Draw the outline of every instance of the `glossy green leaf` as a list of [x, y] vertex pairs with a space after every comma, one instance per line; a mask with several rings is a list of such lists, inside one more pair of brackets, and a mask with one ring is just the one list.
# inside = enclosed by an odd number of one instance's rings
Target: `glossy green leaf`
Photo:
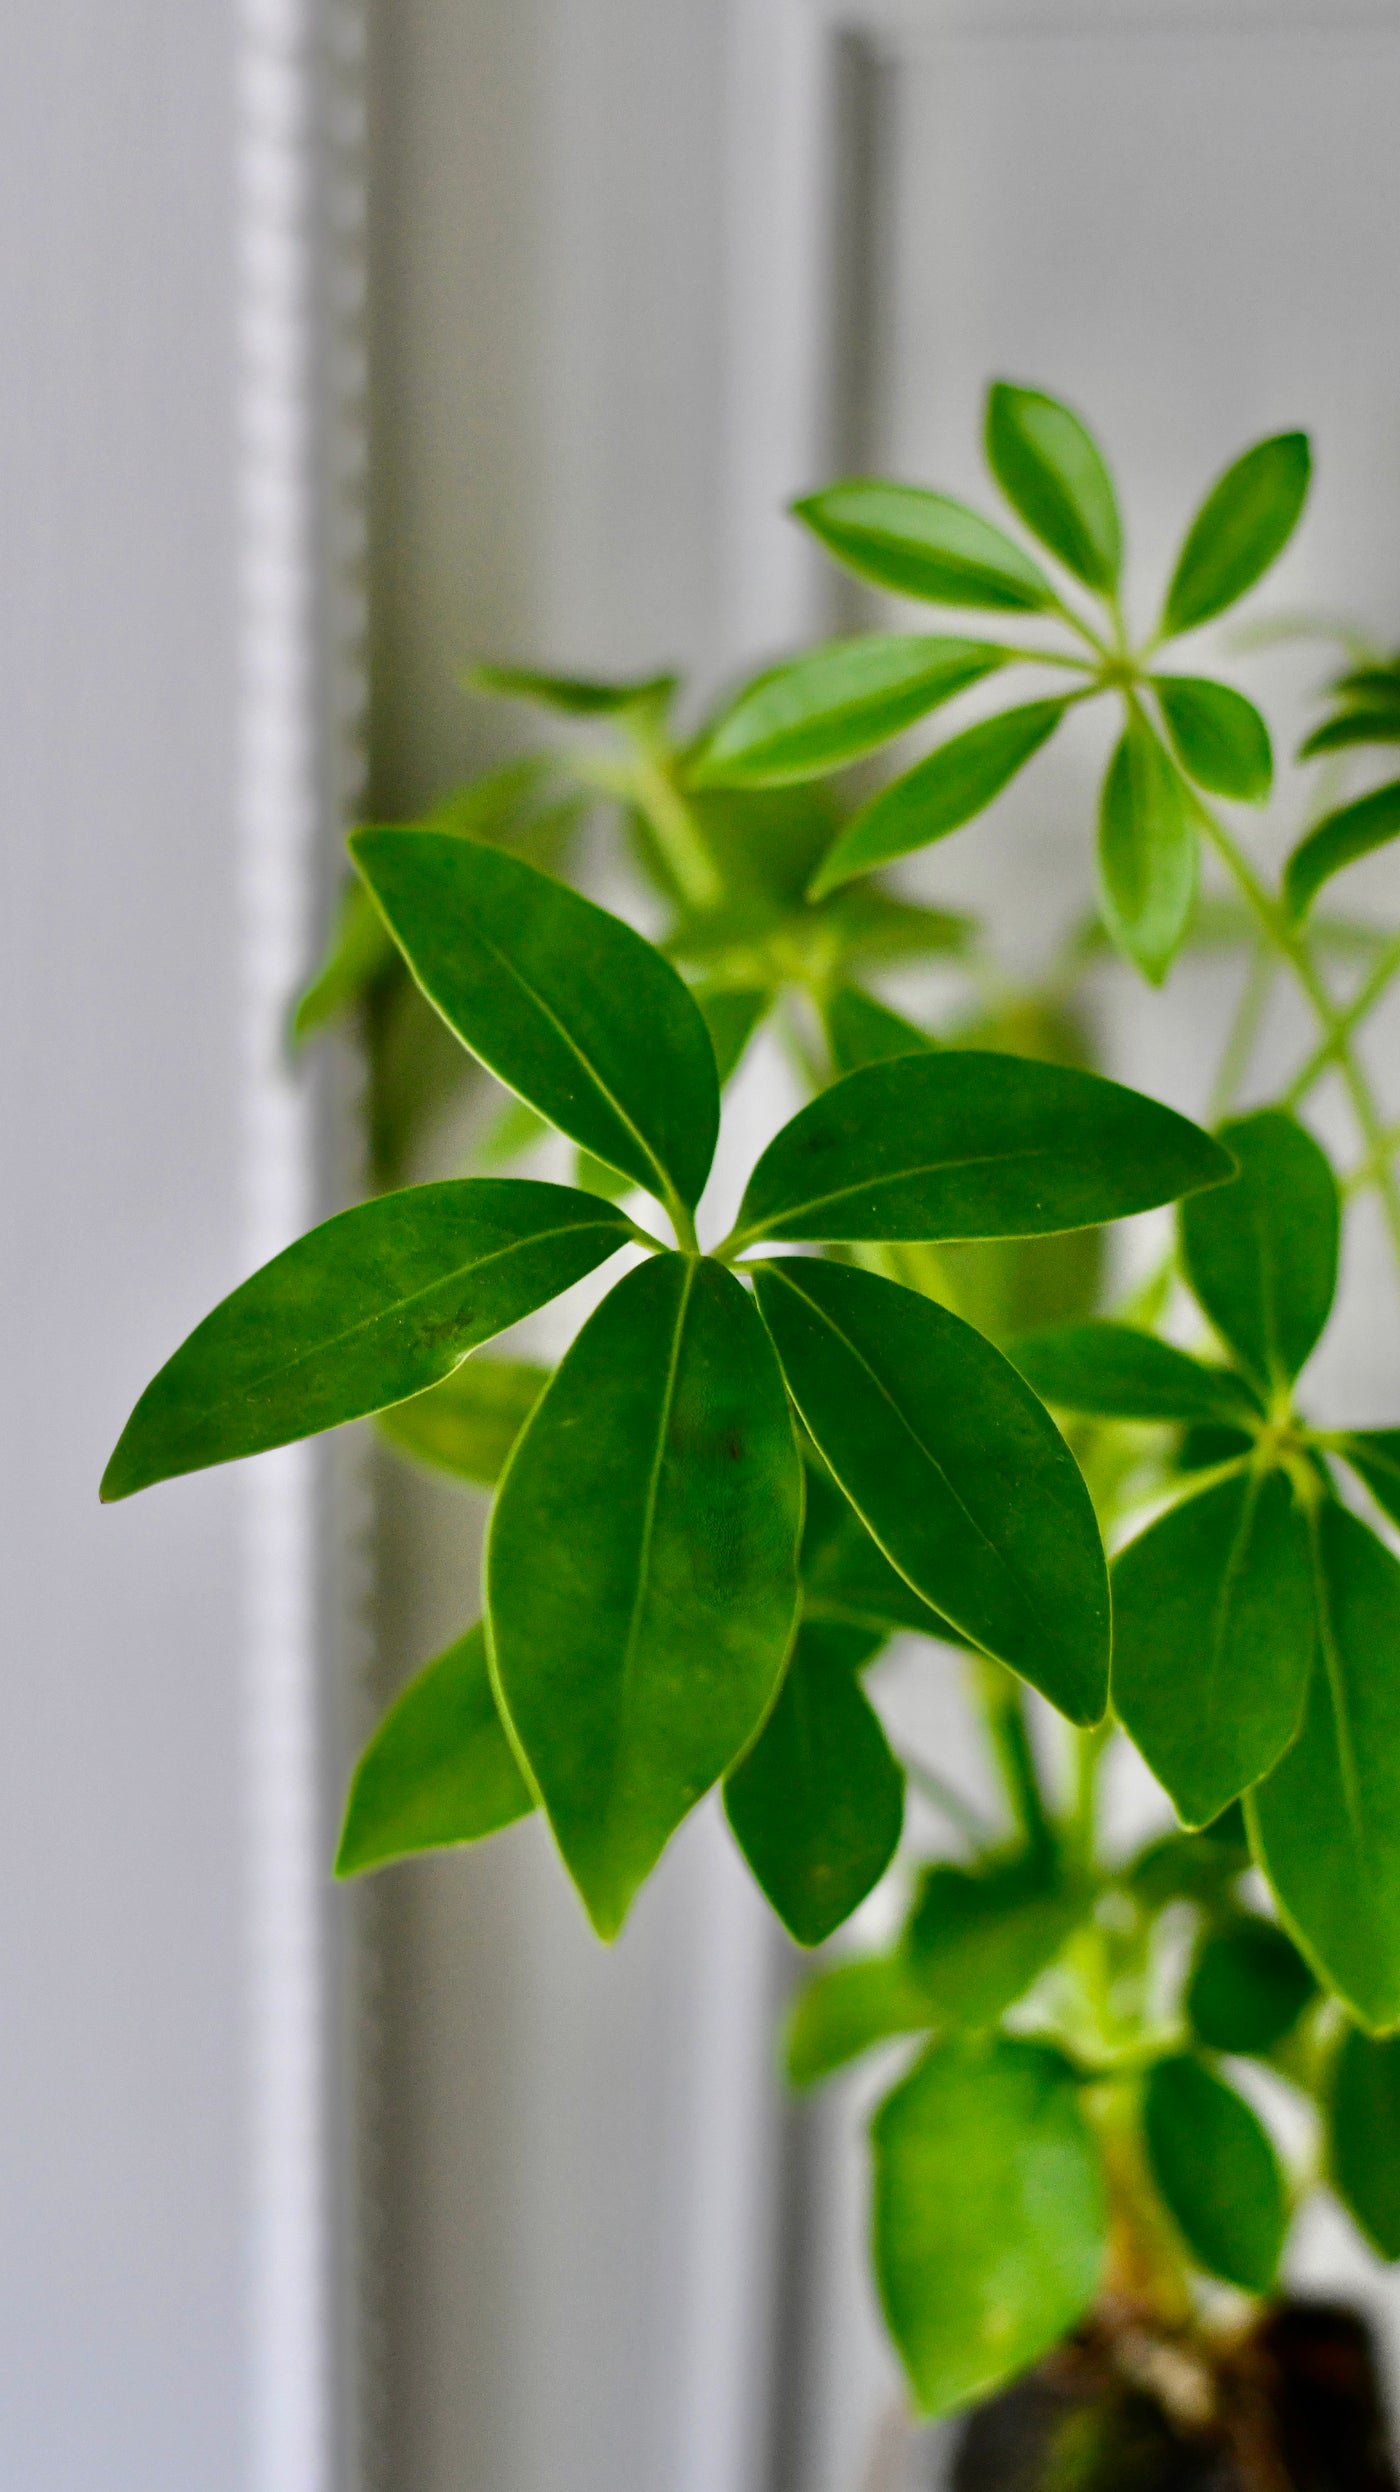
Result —
[[351, 840], [351, 852], [425, 994], [464, 1043], [510, 1088], [596, 1157], [663, 1199], [671, 1192], [692, 1211], [708, 1175], [718, 1129], [719, 1095], [713, 1048], [698, 1007], [672, 967], [629, 926], [522, 860], [482, 845], [411, 831], [368, 831]]
[[913, 1053], [936, 1053], [937, 1042], [904, 1016], [858, 988], [844, 985], [834, 990], [823, 1002], [822, 1013], [833, 1065], [839, 1076], [873, 1063]]
[[1252, 1843], [1292, 1933], [1323, 1978], [1372, 2030], [1400, 2023], [1400, 1563], [1356, 1517], [1330, 1501], [1321, 1508], [1315, 1523], [1319, 1649], [1300, 1735], [1270, 1776], [1246, 1802]]
[[1174, 763], [1140, 712], [1134, 709], [1111, 759], [1101, 793], [1098, 832], [1098, 883], [1101, 914], [1113, 942], [1154, 983], [1161, 983], [1185, 937], [1198, 888], [1198, 838], [1190, 794]]
[[1084, 584], [1099, 592], [1111, 592], [1118, 582], [1122, 555], [1121, 525], [1112, 482], [1103, 457], [1083, 423], [1070, 409], [1041, 392], [998, 381], [988, 392], [985, 439], [989, 465], [1009, 502], [1035, 534]]
[[1311, 457], [1307, 435], [1296, 431], [1260, 441], [1233, 464], [1214, 485], [1188, 531], [1165, 604], [1163, 636], [1174, 636], [1205, 622], [1235, 603], [1277, 559], [1300, 518], [1310, 481]]
[[810, 897], [818, 900], [846, 882], [943, 838], [982, 812], [1054, 733], [1070, 703], [1052, 698], [1018, 707], [976, 724], [943, 745], [881, 791], [852, 820], [826, 855], [810, 886]]
[[529, 1813], [536, 1806], [502, 1725], [492, 1688], [483, 1626], [477, 1625], [419, 1672], [398, 1697], [360, 1758], [352, 1781], [335, 1865], [337, 1877], [349, 1877], [409, 1855], [480, 1840]]
[[925, 1872], [903, 1943], [909, 1971], [928, 2000], [939, 2024], [966, 2031], [989, 2027], [1026, 1992], [1054, 1958], [1084, 1914], [1085, 1905], [1051, 1875], [1045, 1864], [1023, 1854], [971, 1869], [940, 1862]]
[[1304, 917], [1317, 891], [1335, 874], [1400, 837], [1400, 780], [1396, 780], [1327, 815], [1292, 852], [1284, 873], [1284, 898], [1289, 911], [1296, 918]]
[[101, 1485], [104, 1500], [117, 1500], [162, 1479], [258, 1453], [388, 1407], [441, 1381], [477, 1346], [565, 1290], [628, 1242], [629, 1224], [621, 1214], [572, 1189], [520, 1180], [444, 1181], [389, 1194], [340, 1214], [293, 1244], [238, 1288], [200, 1324], [152, 1381], [129, 1419]]
[[1334, 751], [1375, 744], [1384, 745], [1400, 744], [1400, 706], [1350, 708], [1325, 721], [1306, 738], [1297, 751], [1299, 760], [1306, 760]]
[[615, 718], [640, 709], [664, 710], [677, 687], [677, 677], [668, 674], [613, 682], [585, 679], [520, 668], [485, 664], [470, 669], [467, 680], [473, 688], [492, 696], [519, 699], [570, 717]]
[[746, 1188], [736, 1233], [743, 1239], [934, 1240], [1042, 1235], [1093, 1226], [1150, 1208], [1231, 1176], [1233, 1163], [1219, 1144], [1179, 1115], [1140, 1094], [1076, 1069], [971, 1048], [872, 1064], [835, 1083], [782, 1128], [760, 1158]]
[[1336, 1289], [1341, 1209], [1336, 1182], [1326, 1156], [1306, 1130], [1282, 1110], [1268, 1109], [1225, 1123], [1218, 1131], [1240, 1170], [1233, 1183], [1185, 1203], [1180, 1216], [1182, 1256], [1191, 1287], [1218, 1332], [1266, 1394], [1288, 1386], [1301, 1370], [1324, 1330]]
[[1342, 1448], [1346, 1460], [1363, 1481], [1381, 1508], [1393, 1522], [1400, 1524], [1400, 1429], [1354, 1432]]
[[1125, 1324], [1096, 1318], [1014, 1335], [1006, 1351], [1038, 1396], [1054, 1407], [1091, 1416], [1146, 1423], [1240, 1422], [1258, 1411], [1254, 1398], [1234, 1371], [1201, 1362], [1172, 1345]]
[[837, 1965], [813, 1978], [800, 1990], [787, 2024], [784, 2049], [785, 2070], [790, 2083], [799, 2089], [817, 2083], [879, 2043], [929, 2028], [933, 2013], [899, 1956], [862, 1959]]
[[1290, 2031], [1317, 1990], [1314, 1975], [1287, 1934], [1278, 1925], [1255, 1914], [1239, 1914], [1207, 1932], [1195, 1962], [1186, 1993], [1186, 2009], [1194, 2033], [1207, 2048], [1231, 2054], [1266, 2054]]
[[956, 1630], [923, 1600], [888, 1561], [850, 1503], [825, 1472], [813, 1468], [808, 1471], [801, 1559], [803, 1613], [810, 1620], [845, 1628], [868, 1639], [867, 1656], [893, 1634], [905, 1629], [960, 1643]]
[[697, 786], [772, 786], [814, 778], [869, 753], [1006, 662], [1005, 653], [993, 643], [921, 635], [871, 634], [828, 644], [767, 671], [748, 684], [711, 727], [690, 774]]
[[1053, 1422], [1007, 1361], [978, 1334], [932, 1302], [865, 1272], [810, 1258], [788, 1258], [758, 1267], [755, 1291], [802, 1419], [828, 1466], [884, 1553], [916, 1591], [974, 1643], [1008, 1663], [1076, 1722], [1097, 1720], [1106, 1697], [1108, 1646], [1107, 1582], [1098, 1530], [1085, 1484]]
[[1057, 604], [1052, 584], [1017, 543], [969, 508], [935, 492], [894, 482], [857, 479], [839, 482], [792, 505], [793, 511], [846, 568], [881, 587], [930, 602], [1015, 612], [1037, 612]]
[[898, 1844], [903, 1821], [904, 1775], [851, 1665], [849, 1641], [841, 1629], [810, 1622], [801, 1625], [779, 1695], [756, 1742], [725, 1781], [724, 1800], [730, 1827], [760, 1887], [794, 1939], [803, 1946], [817, 1946], [848, 1918], [882, 1876]]
[[1144, 2096], [1144, 2127], [1153, 2176], [1193, 2258], [1209, 2273], [1257, 2295], [1268, 2292], [1274, 2282], [1288, 2220], [1283, 2179], [1268, 2133], [1241, 2096], [1197, 2060], [1186, 2055], [1158, 2062], [1149, 2076]]
[[549, 1380], [549, 1370], [530, 1363], [492, 1358], [473, 1358], [458, 1367], [439, 1384], [380, 1414], [379, 1427], [399, 1451], [434, 1469], [479, 1486], [495, 1486], [519, 1434]]
[[745, 1053], [749, 1041], [771, 1005], [772, 994], [764, 988], [747, 989], [700, 985], [691, 989], [710, 1033], [721, 1089], [730, 1081]]
[[660, 1255], [626, 1276], [581, 1331], [516, 1446], [493, 1509], [486, 1550], [487, 1605], [497, 1689], [570, 1871], [599, 1934], [611, 1938], [675, 1827], [755, 1735], [778, 1686], [795, 1622], [802, 1477], [780, 1372], [749, 1298], [734, 1277], [712, 1262]]
[[1107, 2222], [1101, 2166], [1070, 2069], [1055, 2054], [1027, 2043], [999, 2038], [936, 2041], [880, 2108], [874, 2123], [874, 2258], [885, 2314], [920, 2410], [935, 2416], [985, 2396], [1057, 2345], [1088, 2309], [1098, 2289], [1105, 2254]]
[[1251, 1471], [1186, 1499], [1149, 1527], [1116, 1558], [1113, 1569], [1113, 1701], [1116, 1714], [1188, 1826], [1205, 1827], [1231, 1801], [1267, 1773], [1299, 1730], [1314, 1642], [1308, 1529], [1284, 1473]]
[[1255, 706], [1240, 692], [1208, 678], [1163, 675], [1152, 678], [1173, 749], [1183, 769], [1206, 790], [1240, 801], [1261, 802], [1269, 795], [1273, 773], [1272, 747], [1267, 725]]
[[1330, 2176], [1337, 2193], [1378, 2254], [1388, 2261], [1400, 2260], [1400, 2038], [1375, 2039], [1353, 2028], [1346, 2033], [1333, 2065], [1328, 2108]]

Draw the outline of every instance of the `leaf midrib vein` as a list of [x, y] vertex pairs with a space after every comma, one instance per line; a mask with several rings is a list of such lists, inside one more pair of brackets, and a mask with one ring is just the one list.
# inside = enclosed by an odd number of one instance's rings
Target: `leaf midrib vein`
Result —
[[783, 1226], [871, 1188], [901, 1184], [941, 1172], [1050, 1159], [1056, 1154], [1047, 1146], [1023, 1146], [1013, 1150], [942, 1157], [931, 1162], [913, 1164], [886, 1173], [877, 1172], [796, 1205], [791, 1205], [776, 1213], [770, 1221], [752, 1222], [738, 1234], [736, 1245], [767, 1235], [778, 1235]]

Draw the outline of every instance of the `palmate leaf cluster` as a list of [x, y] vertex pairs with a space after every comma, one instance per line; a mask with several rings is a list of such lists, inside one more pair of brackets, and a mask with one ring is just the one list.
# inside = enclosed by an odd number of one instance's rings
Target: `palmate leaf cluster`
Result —
[[[1096, 820], [1100, 914], [1109, 941], [1155, 984], [1192, 935], [1203, 849], [1237, 857], [1213, 800], [1258, 805], [1273, 784], [1269, 730], [1233, 685], [1158, 665], [1158, 650], [1231, 608], [1281, 552], [1304, 506], [1311, 456], [1301, 434], [1266, 440], [1229, 466], [1189, 526], [1150, 641], [1134, 649], [1122, 618], [1123, 530], [1106, 462], [1078, 417], [1040, 392], [996, 384], [986, 410], [990, 471], [1035, 546], [938, 492], [859, 478], [807, 497], [796, 513], [839, 561], [881, 591], [990, 617], [987, 637], [871, 630], [769, 667], [682, 737], [671, 676], [616, 685], [490, 668], [480, 686], [551, 710], [585, 746], [498, 770], [418, 823], [357, 832], [354, 882], [298, 1031], [359, 1011], [375, 1043], [377, 1165], [397, 1178], [450, 1068], [474, 1059], [506, 1093], [482, 1170], [389, 1189], [320, 1226], [243, 1284], [176, 1351], [132, 1412], [103, 1482], [109, 1498], [371, 1415], [404, 1454], [492, 1493], [480, 1618], [407, 1684], [358, 1766], [339, 1848], [341, 1874], [484, 1837], [539, 1810], [597, 1932], [611, 1939], [679, 1824], [718, 1784], [732, 1835], [772, 1908], [802, 1947], [827, 1941], [892, 1869], [907, 1908], [892, 1945], [821, 1968], [799, 1997], [785, 2042], [792, 2080], [809, 2085], [883, 2044], [907, 2061], [873, 2122], [873, 2243], [883, 2302], [918, 2404], [937, 2413], [988, 2392], [1131, 2281], [1177, 2329], [1203, 2275], [1259, 2295], [1273, 2286], [1297, 2189], [1232, 2062], [1264, 2062], [1320, 2107], [1332, 2182], [1383, 2256], [1400, 2251], [1400, 1713], [1400, 1431], [1319, 1428], [1295, 1394], [1336, 1295], [1343, 1199], [1327, 1156], [1286, 1104], [1202, 1126], [1092, 1070], [1064, 964], [1039, 994], [1009, 990], [965, 917], [909, 899], [880, 876], [980, 815], [1081, 703], [1114, 705]], [[1396, 786], [1330, 809], [1298, 842], [1275, 896], [1246, 862], [1235, 879], [1321, 1018], [1322, 1066], [1349, 1070], [1371, 1184], [1389, 1183], [1387, 1147], [1316, 957], [1337, 931], [1311, 907], [1324, 881], [1400, 829]], [[874, 1664], [899, 1635], [921, 1637], [926, 1668], [964, 1671], [1005, 1790], [1004, 1822], [990, 1826], [889, 1738]], [[757, 1156], [728, 1236], [704, 1235], [723, 1094], [759, 1024], [773, 1021], [810, 1096]], [[1094, 1775], [1112, 1725], [1125, 1729], [1175, 1807], [1181, 1828], [1127, 1861], [1102, 1856]], [[668, 923], [656, 945], [563, 879], [579, 824], [609, 804]], [[1157, 1290], [1101, 1315], [1105, 1225], [1172, 1204], [1177, 1238]], [[869, 758], [955, 701], [1029, 666], [1055, 688], [978, 718], [873, 789]], [[1400, 677], [1382, 663], [1346, 675], [1314, 752], [1400, 741]], [[605, 1266], [603, 1294], [555, 1369], [476, 1351]], [[960, 998], [935, 1034], [877, 991], [888, 970], [933, 961]], [[1051, 1796], [1031, 1693], [1065, 1724], [1075, 1789]], [[910, 1779], [955, 1829], [942, 1858], [911, 1858]], [[573, 1184], [512, 1173], [544, 1134], [573, 1147]]]

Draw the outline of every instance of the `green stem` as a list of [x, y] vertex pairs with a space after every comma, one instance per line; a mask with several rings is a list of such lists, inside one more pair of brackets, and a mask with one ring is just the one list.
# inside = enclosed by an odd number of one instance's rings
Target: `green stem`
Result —
[[[1337, 1031], [1347, 1036], [1365, 1018], [1400, 971], [1400, 934], [1384, 948], [1370, 973], [1349, 1003], [1337, 1011]], [[1306, 1061], [1283, 1096], [1283, 1105], [1293, 1110], [1334, 1063], [1337, 1046], [1336, 1035], [1328, 1035]]]
[[1349, 1194], [1376, 1180], [1382, 1163], [1390, 1160], [1400, 1153], [1400, 1123], [1387, 1128], [1381, 1135], [1377, 1144], [1344, 1180], [1343, 1191]]
[[1262, 1019], [1272, 990], [1277, 965], [1265, 944], [1255, 945], [1220, 1063], [1208, 1113], [1212, 1125], [1228, 1115], [1247, 1073]]
[[1099, 1765], [1112, 1731], [1111, 1719], [1106, 1716], [1103, 1722], [1089, 1729], [1077, 1729], [1074, 1735], [1075, 1776], [1073, 1805], [1067, 1829], [1070, 1853], [1074, 1863], [1087, 1877], [1095, 1867], [1097, 1843], [1097, 1782]]
[[[1343, 1014], [1324, 984], [1303, 937], [1287, 918], [1227, 829], [1205, 804], [1196, 801], [1200, 822], [1276, 952], [1288, 963], [1320, 1023], [1350, 1097], [1353, 1113], [1368, 1153], [1376, 1154], [1381, 1144], [1385, 1126], [1366, 1074], [1353, 1052]], [[1383, 1159], [1375, 1177], [1397, 1265], [1400, 1271], [1400, 1184], [1389, 1158]]]
[[1032, 1752], [1019, 1682], [1004, 1666], [986, 1659], [975, 1664], [985, 1722], [1014, 1822], [1029, 1851], [1043, 1857], [1054, 1851], [1054, 1838]]
[[901, 1750], [900, 1761], [911, 1785], [977, 1848], [986, 1847], [992, 1830], [956, 1789], [941, 1776], [918, 1759]]
[[635, 795], [687, 903], [698, 909], [714, 908], [723, 896], [722, 881], [699, 823], [659, 753], [644, 751], [635, 768]]
[[699, 1256], [700, 1248], [695, 1222], [690, 1212], [678, 1197], [668, 1195], [665, 1206], [675, 1232], [678, 1246], [681, 1252], [693, 1256]]

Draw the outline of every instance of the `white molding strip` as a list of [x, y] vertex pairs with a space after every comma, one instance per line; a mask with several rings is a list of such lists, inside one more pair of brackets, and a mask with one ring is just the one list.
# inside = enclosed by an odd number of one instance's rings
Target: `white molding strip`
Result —
[[805, 0], [816, 19], [836, 32], [868, 33], [900, 43], [947, 36], [1106, 35], [1129, 37], [1188, 32], [1216, 35], [1305, 36], [1324, 41], [1340, 35], [1393, 34], [1400, 30], [1400, 0]]
[[[287, 1008], [308, 963], [329, 835], [357, 791], [363, 696], [363, 0], [241, 0], [238, 75], [240, 710], [238, 803], [245, 1264], [262, 1263], [325, 1210], [319, 1090], [287, 1062]], [[351, 2167], [333, 2058], [340, 1981], [327, 1877], [327, 1742], [324, 1501], [317, 1455], [297, 1446], [248, 1466], [243, 1485], [249, 2043], [251, 2492], [344, 2492], [357, 2470], [347, 2377], [356, 2330], [343, 2285], [355, 2218], [344, 2202]]]

